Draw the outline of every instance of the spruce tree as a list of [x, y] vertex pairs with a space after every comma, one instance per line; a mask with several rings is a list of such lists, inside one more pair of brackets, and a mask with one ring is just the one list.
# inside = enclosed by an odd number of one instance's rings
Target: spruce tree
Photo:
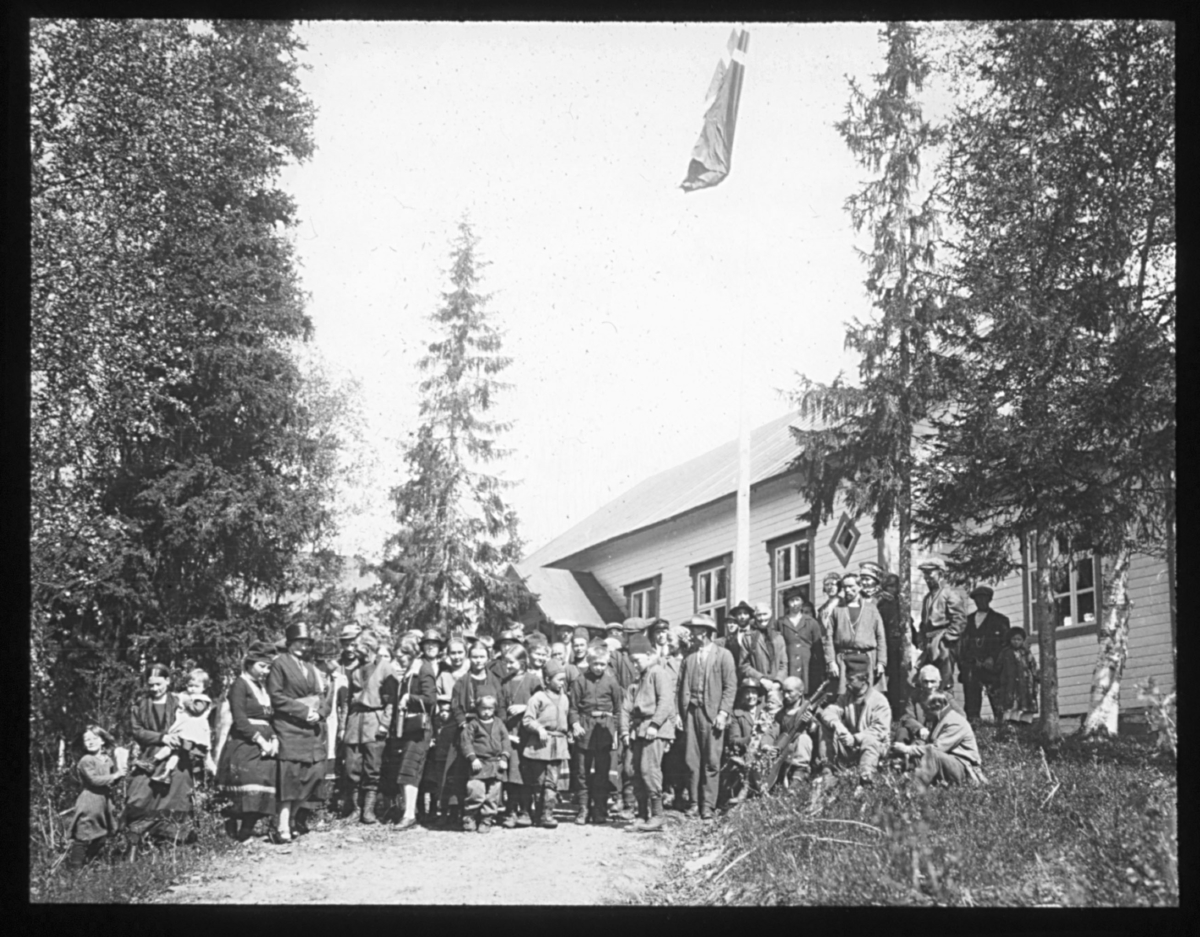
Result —
[[384, 559], [376, 569], [385, 618], [394, 629], [433, 627], [490, 631], [521, 612], [525, 588], [505, 576], [508, 566], [520, 558], [521, 544], [516, 513], [504, 502], [503, 491], [512, 484], [485, 470], [506, 454], [498, 439], [512, 424], [491, 418], [499, 393], [508, 386], [498, 378], [512, 360], [501, 354], [502, 338], [487, 308], [489, 297], [479, 291], [480, 275], [486, 264], [477, 254], [478, 239], [466, 219], [462, 219], [453, 242], [448, 288], [439, 307], [430, 317], [437, 334], [420, 363], [420, 423], [404, 454], [409, 478], [390, 492], [398, 529], [385, 543]]

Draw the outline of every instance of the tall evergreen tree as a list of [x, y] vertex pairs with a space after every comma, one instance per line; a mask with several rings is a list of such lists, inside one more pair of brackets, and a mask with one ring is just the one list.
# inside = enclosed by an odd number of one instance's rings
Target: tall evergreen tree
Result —
[[519, 560], [521, 549], [517, 517], [501, 494], [510, 484], [485, 469], [506, 454], [498, 439], [512, 424], [490, 418], [498, 393], [508, 386], [498, 378], [512, 359], [501, 355], [502, 339], [486, 307], [489, 297], [477, 290], [485, 262], [477, 256], [478, 238], [464, 218], [453, 243], [449, 290], [443, 292], [443, 304], [430, 316], [438, 335], [418, 365], [425, 376], [420, 385], [420, 424], [404, 455], [410, 477], [390, 493], [399, 530], [386, 541], [384, 559], [377, 569], [385, 616], [394, 628], [446, 625], [453, 629], [479, 627], [487, 631], [521, 612], [527, 593], [522, 585], [505, 577], [508, 565]]
[[273, 627], [252, 606], [254, 596], [288, 589], [295, 553], [322, 528], [328, 509], [311, 477], [327, 441], [308, 432], [300, 398], [302, 376], [289, 349], [311, 332], [286, 231], [296, 217], [291, 199], [277, 187], [279, 169], [311, 155], [312, 106], [299, 88], [296, 38], [287, 22], [123, 20], [40, 20], [31, 25], [32, 263], [32, 536], [35, 729], [70, 734], [89, 716], [115, 725], [123, 715], [142, 659], [195, 660], [216, 671], [232, 669], [250, 634], [267, 635]]
[[[801, 471], [803, 491], [811, 506], [808, 516], [812, 524], [830, 520], [838, 494], [855, 515], [871, 514], [874, 536], [881, 539], [894, 523], [899, 529], [900, 608], [904, 616], [911, 616], [911, 522], [914, 491], [915, 429], [940, 398], [932, 325], [939, 315], [934, 250], [939, 231], [936, 191], [921, 193], [921, 161], [940, 144], [945, 132], [924, 119], [918, 96], [931, 67], [920, 49], [920, 31], [908, 23], [889, 23], [879, 35], [886, 48], [886, 69], [875, 77], [875, 91], [869, 96], [851, 79], [847, 117], [836, 126], [860, 164], [877, 176], [846, 200], [856, 230], [866, 225], [872, 236], [872, 249], [861, 254], [869, 272], [865, 283], [876, 315], [847, 327], [846, 347], [859, 353], [859, 386], [848, 385], [840, 376], [827, 387], [804, 378], [794, 394], [803, 415], [815, 417], [816, 429], [793, 430], [802, 451], [792, 464]], [[909, 627], [904, 627], [904, 643], [910, 643]]]
[[[946, 177], [956, 236], [953, 246], [954, 315], [943, 324], [942, 340], [957, 352], [956, 405], [937, 420], [936, 465], [919, 523], [924, 538], [955, 540], [960, 561], [979, 575], [997, 576], [1022, 567], [1014, 545], [1026, 534], [1039, 585], [1037, 620], [1043, 668], [1053, 677], [1056, 617], [1054, 594], [1065, 590], [1069, 561], [1089, 562], [1093, 551], [1101, 556], [1102, 598], [1088, 731], [1115, 732], [1120, 683], [1126, 658], [1129, 621], [1128, 571], [1133, 552], [1165, 553], [1173, 530], [1175, 396], [1174, 39], [1170, 25], [1144, 22], [987, 24], [964, 67], [977, 70], [982, 90], [957, 117]], [[1051, 743], [1059, 737], [1054, 679], [1042, 683], [1043, 731]]]

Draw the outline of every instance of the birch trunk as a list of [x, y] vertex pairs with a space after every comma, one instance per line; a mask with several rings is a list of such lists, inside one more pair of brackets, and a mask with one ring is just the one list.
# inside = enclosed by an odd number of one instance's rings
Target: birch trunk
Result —
[[1128, 653], [1128, 634], [1131, 603], [1128, 593], [1128, 574], [1132, 553], [1127, 545], [1123, 545], [1114, 555], [1105, 555], [1101, 560], [1102, 572], [1103, 602], [1098, 638], [1099, 646], [1092, 679], [1089, 710], [1082, 728], [1085, 736], [1113, 736], [1117, 734], [1120, 703], [1120, 687]]
[[1044, 743], [1052, 748], [1059, 744], [1062, 735], [1059, 721], [1056, 640], [1052, 570], [1054, 539], [1052, 534], [1040, 529], [1036, 535], [1036, 578], [1037, 586], [1034, 607], [1034, 620], [1038, 630], [1039, 662], [1041, 672], [1040, 703], [1041, 712], [1040, 733]]

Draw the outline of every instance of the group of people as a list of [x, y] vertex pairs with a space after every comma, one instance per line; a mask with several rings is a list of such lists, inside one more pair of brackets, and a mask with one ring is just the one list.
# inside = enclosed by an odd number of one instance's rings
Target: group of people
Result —
[[[284, 844], [307, 830], [305, 815], [324, 802], [362, 822], [406, 831], [421, 821], [483, 834], [496, 827], [557, 827], [556, 806], [565, 797], [577, 824], [618, 822], [634, 833], [662, 830], [665, 808], [707, 821], [754, 794], [851, 769], [861, 785], [870, 785], [883, 758], [913, 769], [914, 785], [983, 780], [974, 732], [985, 690], [997, 720], [1026, 717], [1036, 706], [1037, 665], [1023, 643], [1024, 631], [990, 608], [991, 588], [972, 590], [973, 613], [936, 560], [920, 566], [928, 587], [917, 628], [898, 606], [898, 579], [874, 563], [823, 580], [824, 600], [816, 610], [801, 591], [786, 596], [784, 616], [744, 601], [731, 609], [721, 636], [715, 619], [701, 614], [678, 626], [660, 618], [555, 629], [552, 638], [513, 622], [497, 636], [448, 636], [438, 629], [406, 632], [394, 646], [384, 632], [350, 622], [337, 635], [317, 639], [302, 621], [289, 626], [282, 642], [251, 645], [211, 732], [207, 673], [192, 670], [184, 693], [169, 693], [167, 667], [150, 667], [146, 695], [133, 707], [133, 736], [137, 743], [122, 823], [136, 835], [181, 835], [189, 820], [192, 783], [207, 765], [229, 800], [228, 835], [246, 841], [262, 820], [269, 840]], [[117, 825], [106, 793], [123, 775], [103, 751], [108, 733], [92, 725], [78, 769], [85, 788], [76, 810], [72, 864], [80, 864]], [[952, 694], [956, 669], [963, 685], [963, 705]]]

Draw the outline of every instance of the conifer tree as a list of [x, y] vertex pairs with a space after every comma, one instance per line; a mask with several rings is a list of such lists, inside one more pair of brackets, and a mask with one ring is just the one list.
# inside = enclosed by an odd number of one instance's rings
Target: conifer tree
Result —
[[[869, 96], [851, 79], [847, 117], [836, 125], [859, 164], [877, 176], [846, 200], [856, 230], [866, 225], [872, 236], [872, 249], [861, 254], [869, 272], [865, 282], [876, 315], [847, 327], [845, 346], [860, 354], [858, 387], [846, 383], [840, 375], [827, 387], [803, 378], [793, 395], [803, 415], [814, 418], [815, 429], [792, 430], [803, 450], [792, 464], [801, 471], [803, 491], [811, 505], [808, 517], [813, 524], [829, 521], [839, 493], [855, 516], [872, 515], [874, 537], [880, 539], [894, 523], [899, 527], [899, 605], [906, 622], [911, 615], [911, 524], [914, 482], [914, 430], [938, 398], [936, 354], [930, 339], [932, 324], [939, 314], [933, 277], [938, 221], [936, 192], [921, 193], [921, 160], [942, 141], [944, 131], [924, 119], [918, 96], [931, 67], [919, 47], [919, 30], [908, 23], [889, 23], [879, 34], [886, 47], [886, 69], [875, 77], [875, 92]], [[908, 626], [901, 628], [906, 648], [911, 640]]]
[[512, 424], [491, 418], [499, 392], [508, 386], [498, 378], [512, 360], [501, 354], [502, 338], [487, 309], [488, 296], [478, 291], [483, 262], [477, 255], [478, 239], [467, 220], [462, 219], [453, 245], [449, 289], [443, 293], [443, 304], [430, 316], [438, 334], [420, 363], [420, 424], [404, 454], [409, 478], [390, 492], [399, 529], [386, 541], [384, 559], [376, 569], [381, 581], [377, 592], [392, 628], [449, 627], [489, 631], [521, 612], [525, 587], [505, 577], [508, 566], [521, 557], [517, 515], [502, 497], [510, 484], [485, 469], [506, 454], [498, 439]]

